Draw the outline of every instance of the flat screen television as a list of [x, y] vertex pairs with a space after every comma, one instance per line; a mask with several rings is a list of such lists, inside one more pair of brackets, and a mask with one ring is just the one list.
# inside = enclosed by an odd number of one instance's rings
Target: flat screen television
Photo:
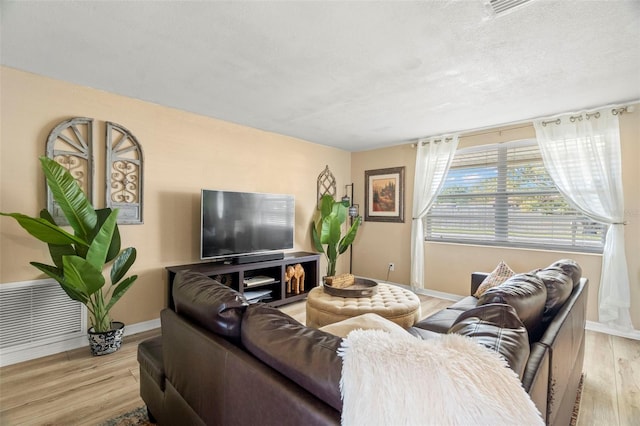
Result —
[[201, 194], [201, 223], [200, 256], [202, 260], [241, 256], [265, 252], [292, 249], [294, 245], [295, 207], [295, 200], [294, 195], [262, 193], [238, 192], [202, 189]]

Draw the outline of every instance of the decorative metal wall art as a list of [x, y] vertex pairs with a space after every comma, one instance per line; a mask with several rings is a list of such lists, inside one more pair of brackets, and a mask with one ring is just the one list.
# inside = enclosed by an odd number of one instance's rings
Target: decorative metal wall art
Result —
[[318, 204], [323, 195], [328, 194], [335, 198], [336, 194], [336, 180], [334, 176], [329, 169], [328, 164], [322, 173], [318, 176], [317, 181], [317, 200]]
[[[49, 134], [46, 145], [46, 155], [66, 168], [76, 180], [85, 193], [89, 201], [93, 203], [93, 173], [94, 175], [92, 144], [93, 134], [93, 118], [76, 117], [59, 123]], [[51, 190], [47, 186], [47, 208], [58, 225], [68, 225], [67, 221], [52, 195]]]
[[107, 173], [106, 188], [106, 206], [119, 209], [118, 224], [133, 224], [142, 223], [143, 177], [143, 155], [141, 147], [134, 135], [128, 130], [119, 124], [106, 122], [106, 169]]
[[[142, 224], [143, 186], [143, 155], [141, 146], [133, 134], [122, 126], [111, 122], [106, 122], [105, 144], [106, 148], [105, 170], [106, 174], [106, 207], [119, 208], [118, 224]], [[49, 134], [46, 145], [46, 155], [65, 167], [77, 181], [89, 200], [93, 204], [94, 159], [93, 154], [93, 118], [76, 117], [59, 123]], [[47, 208], [58, 225], [68, 225], [65, 216], [53, 199], [51, 191], [47, 186]]]

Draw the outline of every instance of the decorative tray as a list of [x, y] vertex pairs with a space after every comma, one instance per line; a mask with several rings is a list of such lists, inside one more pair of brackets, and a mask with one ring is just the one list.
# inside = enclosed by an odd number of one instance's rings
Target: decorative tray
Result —
[[372, 280], [356, 277], [353, 285], [345, 288], [337, 288], [323, 283], [324, 291], [333, 296], [349, 298], [371, 297], [377, 293], [377, 289], [378, 283]]

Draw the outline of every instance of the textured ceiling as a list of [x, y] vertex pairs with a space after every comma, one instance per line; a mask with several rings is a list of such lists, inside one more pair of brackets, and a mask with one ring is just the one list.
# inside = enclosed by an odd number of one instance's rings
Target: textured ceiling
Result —
[[425, 136], [490, 126], [559, 113], [640, 99], [640, 0], [604, 1], [534, 0], [499, 17], [490, 13], [486, 0], [439, 1], [157, 2], [29, 2], [1, 0], [1, 64], [66, 81], [347, 150], [356, 151], [399, 144]]

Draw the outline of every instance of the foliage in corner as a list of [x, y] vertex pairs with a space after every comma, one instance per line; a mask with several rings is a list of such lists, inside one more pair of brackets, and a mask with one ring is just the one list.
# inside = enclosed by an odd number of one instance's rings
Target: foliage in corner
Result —
[[328, 262], [327, 271], [327, 276], [334, 276], [336, 271], [336, 265], [338, 257], [346, 251], [353, 242], [355, 238], [362, 219], [361, 217], [357, 217], [345, 235], [342, 237], [342, 225], [345, 223], [348, 216], [348, 203], [340, 201], [335, 201], [331, 195], [324, 195], [321, 199], [319, 210], [316, 220], [312, 224], [312, 240], [317, 251], [325, 254]]
[[[89, 312], [91, 327], [97, 332], [105, 332], [111, 328], [110, 310], [137, 279], [137, 274], [124, 278], [136, 258], [136, 249], [131, 247], [120, 251], [121, 242], [117, 224], [118, 209], [112, 210], [108, 208], [96, 210], [72, 176], [65, 168], [50, 158], [40, 157], [41, 166], [54, 199], [59, 206], [72, 229], [73, 235], [57, 225], [49, 212], [45, 209], [41, 210], [39, 219], [18, 213], [0, 213], [0, 215], [13, 217], [28, 233], [48, 245], [53, 265], [34, 262], [30, 264], [57, 281], [70, 298], [86, 305]], [[106, 265], [112, 262], [110, 284], [105, 292], [103, 289], [107, 281], [102, 273]]]

